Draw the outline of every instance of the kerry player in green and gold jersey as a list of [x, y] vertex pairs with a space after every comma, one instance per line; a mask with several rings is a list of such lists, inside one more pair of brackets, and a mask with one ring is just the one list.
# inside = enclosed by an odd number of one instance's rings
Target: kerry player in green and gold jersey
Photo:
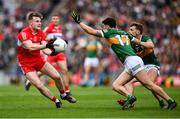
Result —
[[91, 35], [89, 35], [85, 43], [84, 42], [84, 46], [83, 44], [79, 44], [74, 48], [77, 50], [81, 48], [85, 48], [85, 50], [86, 54], [84, 62], [84, 76], [82, 81], [81, 82], [81, 86], [87, 86], [89, 85], [89, 81], [88, 81], [91, 69], [92, 69], [95, 81], [94, 79], [94, 82], [96, 82], [92, 85], [97, 86], [98, 86], [100, 81], [99, 80], [99, 62], [98, 55], [101, 50], [102, 50], [102, 46], [100, 42], [97, 39], [97, 38]]
[[[160, 63], [157, 57], [155, 56], [154, 51], [154, 44], [152, 40], [149, 36], [145, 35], [141, 35], [143, 34], [143, 25], [139, 23], [132, 23], [129, 28], [129, 30], [128, 32], [135, 36], [137, 39], [133, 41], [132, 42], [132, 46], [135, 51], [137, 55], [141, 57], [145, 65], [145, 69], [147, 72], [149, 79], [155, 82], [155, 81], [159, 74], [160, 64]], [[133, 79], [125, 85], [126, 89], [130, 91], [129, 92], [133, 93], [133, 83], [137, 82], [137, 80], [135, 79]], [[155, 97], [156, 97], [159, 102], [159, 104], [161, 108], [165, 108], [166, 106], [162, 98], [156, 94], [152, 92]], [[123, 100], [118, 100], [118, 103], [121, 105], [123, 105], [125, 101]], [[140, 40], [137, 40], [138, 39]]]
[[76, 23], [78, 23], [81, 28], [86, 32], [89, 34], [99, 37], [103, 37], [107, 41], [109, 45], [115, 53], [116, 55], [119, 59], [124, 65], [125, 69], [124, 70], [117, 78], [113, 83], [113, 90], [126, 97], [127, 97], [127, 99], [124, 104], [122, 109], [124, 109], [136, 101], [136, 97], [125, 88], [124, 85], [135, 77], [139, 81], [148, 89], [154, 92], [158, 95], [160, 96], [168, 102], [168, 109], [170, 110], [174, 109], [177, 105], [177, 103], [170, 97], [167, 94], [163, 89], [155, 84], [150, 80], [148, 80], [148, 76], [145, 70], [144, 69], [144, 64], [142, 60], [139, 56], [138, 57], [131, 46], [130, 41], [131, 40], [135, 40], [137, 39], [130, 34], [124, 31], [116, 29], [116, 23], [115, 19], [111, 18], [106, 18], [106, 19], [102, 21], [103, 25], [103, 30], [97, 30], [81, 22], [80, 15], [73, 11], [72, 13], [72, 17]]

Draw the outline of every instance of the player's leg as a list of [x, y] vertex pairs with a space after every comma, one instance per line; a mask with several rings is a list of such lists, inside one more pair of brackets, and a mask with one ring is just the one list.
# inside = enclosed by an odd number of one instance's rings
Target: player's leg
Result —
[[[152, 82], [156, 82], [155, 81], [158, 76], [158, 69], [154, 68], [150, 68], [147, 72], [148, 77], [149, 77]], [[158, 101], [161, 108], [166, 108], [166, 105], [164, 101], [162, 100], [164, 99], [155, 93], [153, 91], [152, 93], [154, 96]]]
[[94, 67], [93, 68], [94, 77], [95, 81], [95, 86], [98, 86], [99, 84], [99, 68], [100, 67], [96, 66]]
[[50, 91], [49, 92], [48, 88], [46, 88], [40, 80], [36, 71], [32, 72], [30, 72], [26, 73], [26, 76], [32, 85], [34, 85], [41, 93], [42, 94], [46, 97], [53, 101], [54, 102], [55, 102], [57, 108], [60, 108], [61, 107], [61, 103], [56, 97], [52, 95]]
[[[165, 91], [160, 87], [155, 84], [150, 80], [149, 81], [148, 76], [146, 72], [143, 68], [137, 68], [143, 66], [143, 62], [141, 58], [137, 56], [132, 56], [128, 58], [126, 59], [128, 59], [126, 63], [128, 63], [130, 67], [129, 69], [131, 70], [133, 76], [135, 76], [138, 81], [139, 81], [148, 89], [160, 96], [168, 102], [168, 109], [170, 109], [170, 110], [175, 108], [177, 105], [177, 104], [173, 99], [169, 97]], [[136, 66], [132, 63], [136, 62]]]
[[86, 58], [85, 57], [84, 68], [84, 76], [82, 82], [81, 80], [81, 85], [83, 86], [87, 86], [86, 85], [88, 81], [91, 68], [90, 63], [90, 59]]
[[[148, 76], [151, 81], [154, 82], [158, 75], [158, 69], [154, 68], [156, 67], [152, 68], [151, 66], [151, 69], [149, 69], [145, 68], [148, 70], [147, 73]], [[134, 83], [137, 82], [136, 78], [134, 78], [134, 79], [127, 83], [125, 86], [128, 91], [133, 94], [134, 89], [133, 86]], [[163, 98], [162, 98], [158, 95], [152, 91], [152, 92], [155, 97], [159, 102], [161, 108], [165, 108], [166, 106], [163, 100]], [[123, 99], [119, 100], [118, 99], [118, 103], [122, 106], [123, 104], [124, 106], [125, 100], [121, 100]], [[132, 107], [135, 105], [130, 106]]]
[[124, 86], [124, 85], [132, 79], [132, 76], [128, 73], [126, 73], [128, 72], [124, 70], [113, 83], [112, 87], [113, 85], [113, 90], [126, 97], [127, 97], [127, 99], [124, 104], [122, 108], [123, 109], [130, 107], [128, 106], [132, 104], [136, 101], [136, 97], [132, 95], [132, 94], [128, 92]]
[[112, 85], [113, 89], [113, 90], [122, 95], [126, 97], [129, 95], [131, 95], [131, 93], [129, 93], [129, 91], [123, 86], [132, 79], [132, 76], [130, 75], [124, 70], [117, 78], [113, 83]]
[[[134, 90], [134, 85], [133, 84], [139, 81], [136, 80], [136, 78], [133, 78], [133, 79], [124, 85], [124, 86], [129, 93], [132, 94], [133, 94]], [[122, 107], [124, 105], [126, 100], [122, 99], [117, 100], [117, 101]], [[134, 107], [134, 103], [129, 106], [130, 107]]]
[[[29, 91], [29, 90], [31, 86], [31, 83], [26, 77], [25, 82], [25, 90], [28, 91]], [[43, 75], [39, 70], [37, 73], [38, 77], [41, 77]], [[41, 78], [40, 79], [42, 82]]]
[[62, 60], [64, 61], [57, 61], [57, 65], [60, 67], [61, 67], [60, 73], [61, 72], [62, 73], [64, 82], [65, 90], [66, 93], [70, 93], [69, 80], [68, 71], [67, 64], [66, 60]]
[[125, 87], [129, 92], [133, 94], [134, 92], [134, 85], [132, 84], [139, 82], [135, 79], [137, 78], [134, 78], [126, 84], [124, 85]]
[[168, 93], [165, 93], [163, 89], [156, 85], [150, 80], [148, 80], [148, 76], [145, 70], [144, 71], [143, 63], [142, 59], [140, 57], [136, 56], [129, 56], [128, 58], [127, 56], [125, 63], [124, 62], [125, 66], [125, 69], [133, 75], [131, 76], [135, 76], [137, 80], [141, 82], [146, 88], [154, 92], [158, 95], [160, 96], [167, 101], [169, 105], [168, 104], [168, 109], [172, 109], [176, 107], [177, 105], [177, 103], [166, 94]]
[[135, 76], [137, 79], [139, 81], [148, 89], [160, 96], [167, 101], [168, 105], [168, 109], [170, 110], [174, 109], [177, 105], [177, 103], [172, 98], [168, 96], [166, 92], [160, 87], [155, 84], [150, 80], [149, 81], [148, 76], [145, 70], [143, 70], [139, 71], [136, 75], [135, 73]]
[[57, 71], [50, 63], [46, 62], [44, 66], [41, 68], [41, 72], [49, 76], [53, 79], [55, 80], [56, 87], [57, 87], [60, 93], [62, 99], [64, 99], [70, 102], [71, 103], [75, 103], [76, 101], [76, 99], [71, 96], [66, 94], [65, 92], [62, 78], [61, 78], [59, 73]]
[[93, 58], [93, 63], [92, 61], [93, 65], [92, 63], [94, 76], [95, 82], [95, 86], [98, 86], [99, 84], [99, 62], [98, 58]]

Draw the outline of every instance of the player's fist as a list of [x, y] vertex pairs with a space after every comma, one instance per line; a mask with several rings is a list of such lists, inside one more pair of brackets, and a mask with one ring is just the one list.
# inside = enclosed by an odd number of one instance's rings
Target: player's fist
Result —
[[71, 15], [75, 22], [79, 24], [81, 21], [80, 15], [78, 13], [74, 11], [73, 10]]
[[55, 38], [50, 40], [49, 40], [46, 45], [46, 48], [54, 49], [54, 45], [53, 44], [56, 39]]
[[55, 50], [52, 50], [51, 54], [49, 55], [51, 56], [55, 56], [59, 53], [55, 52]]

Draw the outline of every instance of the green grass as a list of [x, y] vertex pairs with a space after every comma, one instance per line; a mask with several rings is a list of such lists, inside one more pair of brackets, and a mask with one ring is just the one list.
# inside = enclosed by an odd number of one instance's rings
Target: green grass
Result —
[[[74, 104], [71, 104], [65, 101], [62, 101], [63, 105], [62, 109], [56, 109], [54, 104], [50, 101], [41, 95], [34, 87], [28, 92], [25, 91], [23, 86], [0, 86], [0, 118], [11, 118], [9, 117], [18, 118], [35, 118], [33, 117], [40, 118], [97, 118], [139, 118], [143, 117], [150, 118], [175, 118], [180, 117], [180, 105], [175, 110], [169, 111], [160, 109], [158, 103], [154, 98], [149, 91], [142, 87], [136, 87], [135, 94], [138, 99], [136, 103], [135, 108], [127, 110], [122, 110], [120, 106], [117, 104], [116, 100], [123, 97], [112, 91], [110, 87], [97, 87], [95, 88], [91, 87], [87, 88], [75, 87], [71, 87], [74, 96], [77, 98], [78, 102]], [[180, 88], [165, 88], [166, 91], [180, 104]], [[57, 96], [59, 96], [55, 87], [49, 89]]]

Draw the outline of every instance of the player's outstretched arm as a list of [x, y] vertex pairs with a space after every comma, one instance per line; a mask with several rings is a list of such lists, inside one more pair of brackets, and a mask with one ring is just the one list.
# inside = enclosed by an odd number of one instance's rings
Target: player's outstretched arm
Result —
[[74, 10], [71, 15], [75, 22], [80, 25], [80, 26], [83, 30], [89, 34], [100, 37], [102, 37], [101, 32], [97, 32], [99, 31], [87, 25], [82, 22], [81, 21], [80, 15], [76, 12]]
[[131, 42], [133, 42], [146, 48], [154, 48], [154, 43], [152, 41], [144, 42], [141, 41], [137, 39], [136, 39]]

